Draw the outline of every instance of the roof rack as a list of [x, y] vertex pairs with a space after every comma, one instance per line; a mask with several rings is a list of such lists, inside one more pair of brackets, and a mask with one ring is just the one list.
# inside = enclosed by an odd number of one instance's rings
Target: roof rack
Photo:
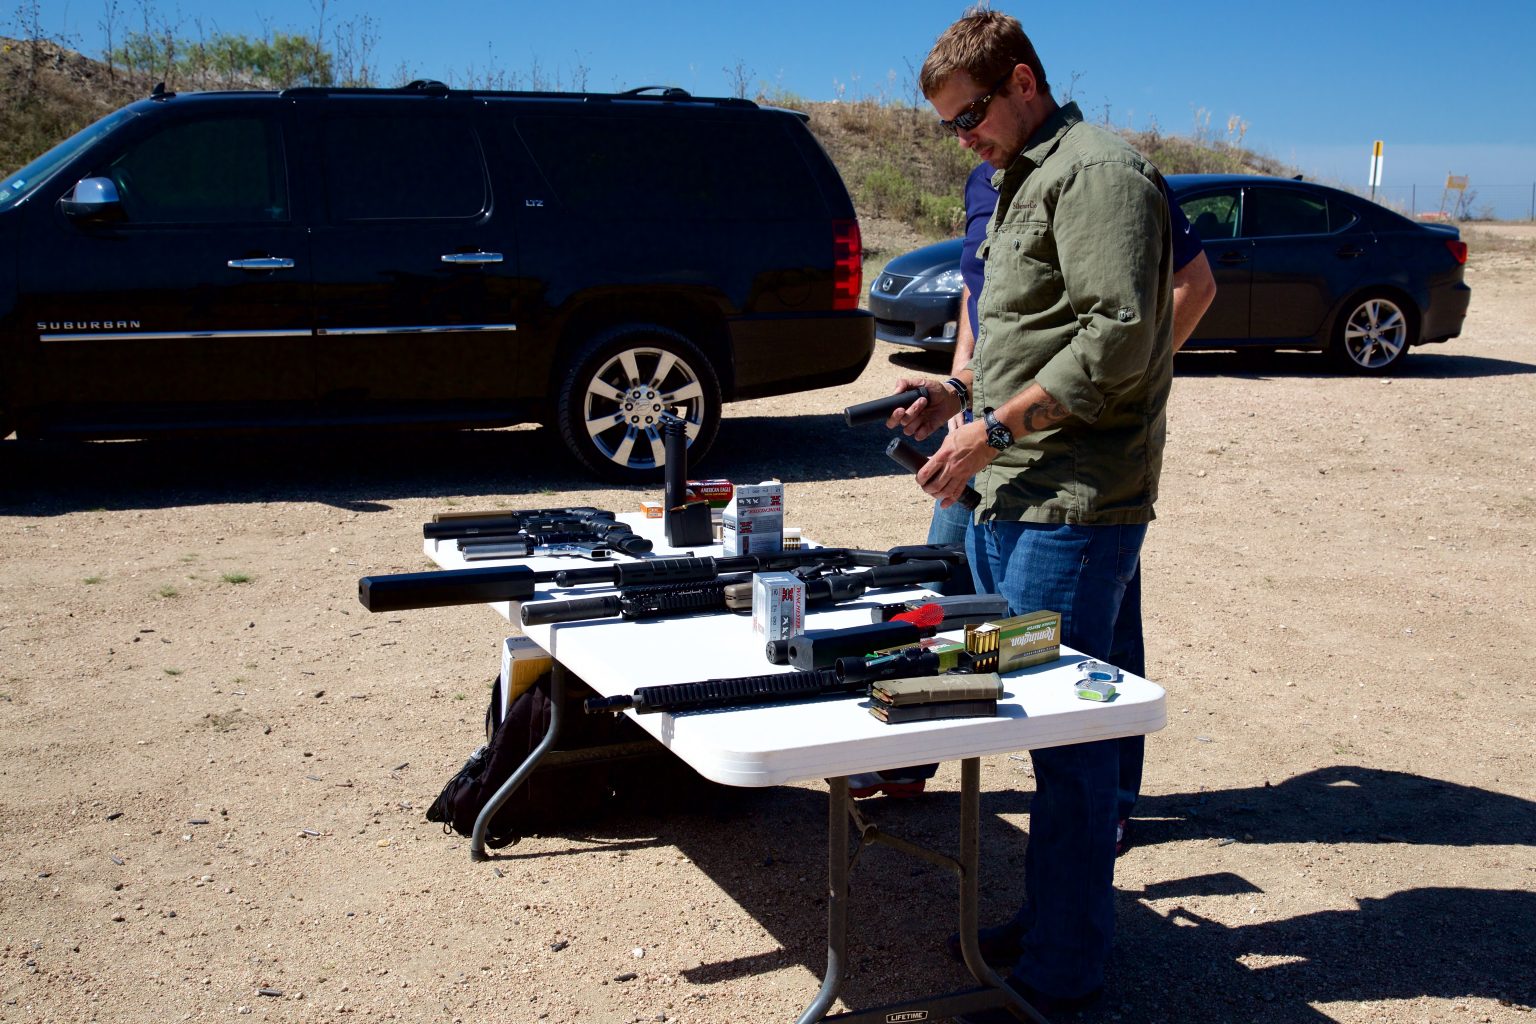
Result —
[[403, 93], [413, 93], [431, 96], [447, 96], [451, 90], [447, 85], [440, 81], [428, 79], [418, 79], [398, 87], [311, 86], [298, 86], [286, 88], [280, 91], [280, 95], [285, 96], [345, 94], [348, 95], [397, 95]]
[[282, 89], [278, 95], [285, 97], [318, 96], [383, 96], [413, 94], [432, 97], [485, 98], [511, 98], [587, 102], [639, 101], [654, 102], [684, 102], [722, 107], [758, 107], [750, 99], [726, 97], [697, 97], [678, 86], [646, 85], [615, 93], [587, 92], [499, 90], [474, 88], [452, 89], [441, 81], [420, 78], [398, 87], [299, 86]]
[[679, 87], [671, 86], [648, 85], [631, 88], [620, 93], [621, 96], [638, 96], [653, 92], [658, 93], [663, 99], [687, 99], [692, 98], [689, 92]]

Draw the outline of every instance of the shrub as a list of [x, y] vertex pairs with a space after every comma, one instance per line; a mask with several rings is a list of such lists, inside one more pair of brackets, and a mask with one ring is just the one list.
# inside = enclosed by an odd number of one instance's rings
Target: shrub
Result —
[[872, 169], [864, 179], [859, 191], [862, 201], [871, 207], [876, 216], [890, 216], [909, 219], [919, 210], [917, 185], [900, 170], [889, 163], [883, 163]]

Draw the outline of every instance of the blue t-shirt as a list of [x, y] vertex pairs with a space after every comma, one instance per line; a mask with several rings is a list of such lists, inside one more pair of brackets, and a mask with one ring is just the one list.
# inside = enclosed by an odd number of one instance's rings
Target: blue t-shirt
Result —
[[[968, 313], [973, 330], [977, 320], [977, 303], [984, 276], [984, 264], [976, 255], [986, 236], [986, 231], [997, 202], [998, 193], [991, 183], [994, 170], [988, 163], [981, 163], [967, 177], [964, 193], [966, 217], [966, 230], [963, 242], [960, 268], [964, 282], [969, 291]], [[1202, 242], [1178, 204], [1172, 200], [1164, 183], [1163, 190], [1169, 207], [1172, 232], [1173, 267], [1176, 273], [1202, 252]]]

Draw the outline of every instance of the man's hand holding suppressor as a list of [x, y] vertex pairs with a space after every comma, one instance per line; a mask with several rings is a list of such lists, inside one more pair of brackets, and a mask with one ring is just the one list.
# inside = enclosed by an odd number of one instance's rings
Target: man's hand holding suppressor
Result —
[[[949, 430], [942, 445], [917, 474], [919, 486], [947, 508], [958, 499], [974, 475], [996, 458], [998, 451], [987, 444], [987, 429], [985, 423], [978, 419]], [[920, 379], [903, 379], [898, 382], [897, 393], [926, 387], [927, 397], [893, 411], [886, 424], [888, 428], [900, 427], [908, 435], [919, 441], [926, 439], [965, 409], [965, 400], [944, 382]]]
[[912, 379], [902, 378], [892, 394], [921, 390], [926, 395], [906, 406], [895, 408], [886, 420], [886, 427], [890, 429], [901, 428], [906, 434], [918, 441], [925, 440], [965, 408], [965, 400], [944, 382], [927, 379]]

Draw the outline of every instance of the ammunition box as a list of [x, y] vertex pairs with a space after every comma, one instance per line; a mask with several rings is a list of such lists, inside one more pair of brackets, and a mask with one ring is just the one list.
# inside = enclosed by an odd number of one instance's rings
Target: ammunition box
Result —
[[1058, 612], [1042, 610], [967, 628], [967, 648], [975, 655], [984, 655], [995, 652], [998, 660], [996, 671], [1003, 674], [1026, 667], [1056, 660], [1060, 657], [1060, 631], [1061, 617]]

